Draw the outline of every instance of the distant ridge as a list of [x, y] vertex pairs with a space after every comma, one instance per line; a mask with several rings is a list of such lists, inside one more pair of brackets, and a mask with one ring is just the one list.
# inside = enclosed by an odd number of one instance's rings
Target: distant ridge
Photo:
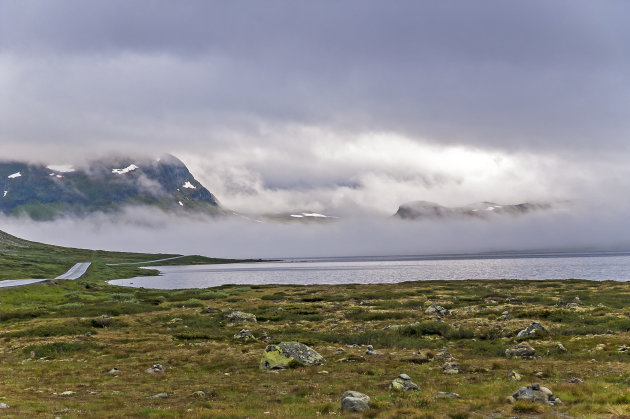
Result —
[[212, 193], [196, 180], [183, 162], [171, 155], [165, 155], [158, 159], [121, 157], [112, 157], [91, 161], [81, 167], [37, 164], [22, 162], [0, 162], [0, 213], [12, 216], [28, 216], [36, 220], [49, 220], [64, 215], [74, 215], [83, 216], [98, 212], [110, 213], [119, 211], [127, 206], [137, 206], [152, 207], [168, 212], [196, 212], [214, 215], [223, 213], [219, 203]]
[[447, 207], [436, 203], [425, 201], [416, 201], [407, 203], [401, 205], [393, 216], [404, 219], [426, 219], [464, 217], [487, 218], [500, 215], [518, 216], [535, 211], [549, 210], [553, 205], [546, 203], [524, 203], [512, 205], [502, 205], [487, 201], [478, 203], [471, 204], [461, 207]]

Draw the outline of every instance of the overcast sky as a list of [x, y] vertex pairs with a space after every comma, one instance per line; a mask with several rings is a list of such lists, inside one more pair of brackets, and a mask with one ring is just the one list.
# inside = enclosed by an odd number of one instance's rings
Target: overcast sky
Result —
[[626, 203], [629, 180], [630, 134], [630, 3], [626, 1], [447, 1], [272, 1], [147, 1], [108, 0], [0, 1], [0, 156], [63, 163], [109, 151], [171, 152], [187, 162], [195, 174], [226, 206], [243, 211], [316, 210], [342, 214], [355, 211], [392, 214], [401, 202], [423, 199], [454, 205], [485, 200], [513, 203], [530, 200], [583, 199]]

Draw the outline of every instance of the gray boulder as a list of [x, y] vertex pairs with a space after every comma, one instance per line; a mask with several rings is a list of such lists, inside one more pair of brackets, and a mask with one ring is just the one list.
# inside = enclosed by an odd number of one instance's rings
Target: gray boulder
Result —
[[412, 381], [410, 377], [406, 374], [401, 374], [390, 383], [390, 388], [395, 390], [402, 391], [418, 390], [419, 388], [417, 384]]
[[228, 323], [249, 322], [257, 322], [256, 317], [254, 314], [242, 312], [242, 311], [230, 309], [224, 316]]
[[507, 375], [508, 378], [514, 381], [520, 381], [522, 378], [522, 376], [517, 372], [513, 370], [510, 370]]
[[369, 404], [370, 400], [369, 396], [359, 392], [353, 391], [347, 391], [343, 393], [341, 400], [341, 407], [343, 411], [352, 412], [361, 412], [369, 409]]
[[534, 383], [525, 387], [522, 387], [512, 394], [510, 401], [524, 400], [526, 401], [537, 402], [550, 405], [560, 404], [561, 403], [560, 399], [554, 397], [550, 389], [543, 387], [538, 383]]
[[165, 371], [166, 369], [166, 367], [160, 364], [153, 364], [153, 366], [152, 367], [147, 369], [146, 372], [149, 373], [161, 373]]
[[282, 343], [268, 345], [264, 350], [260, 365], [260, 369], [283, 369], [300, 366], [308, 366], [319, 365], [323, 363], [324, 359], [321, 355], [311, 348], [299, 342], [280, 342]]
[[365, 353], [367, 354], [365, 355], [378, 355], [379, 353], [378, 351], [374, 349], [372, 345], [368, 345]]
[[522, 330], [517, 333], [516, 339], [523, 339], [534, 338], [548, 335], [549, 331], [543, 326], [538, 322], [532, 322], [529, 326]]
[[390, 388], [397, 390], [418, 390], [418, 385], [412, 381], [409, 375], [403, 373], [393, 380], [390, 386]]
[[505, 353], [506, 357], [519, 357], [523, 358], [530, 357], [534, 356], [535, 352], [534, 348], [526, 342], [522, 342], [524, 343], [520, 343], [511, 349], [506, 349]]
[[450, 362], [446, 362], [443, 366], [443, 373], [446, 374], [459, 374], [461, 371], [457, 362], [452, 361]]
[[453, 357], [448, 351], [446, 347], [443, 347], [438, 353], [433, 356], [434, 360], [448, 360], [453, 359]]
[[431, 305], [425, 310], [425, 314], [437, 314], [442, 316], [446, 316], [450, 314], [449, 310], [439, 305]]
[[437, 393], [437, 397], [440, 398], [460, 398], [460, 396], [458, 393], [450, 392], [441, 392], [441, 391]]
[[247, 341], [252, 340], [256, 340], [256, 339], [252, 333], [247, 329], [241, 329], [238, 333], [234, 335], [235, 339]]

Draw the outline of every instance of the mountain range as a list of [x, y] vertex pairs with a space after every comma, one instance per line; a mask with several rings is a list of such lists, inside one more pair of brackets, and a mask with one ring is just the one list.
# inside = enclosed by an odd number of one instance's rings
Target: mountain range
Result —
[[502, 205], [487, 201], [483, 202], [475, 203], [460, 207], [447, 207], [433, 202], [423, 201], [416, 201], [402, 204], [394, 216], [403, 219], [414, 220], [425, 219], [448, 218], [486, 218], [498, 216], [520, 216], [532, 212], [552, 209], [552, 205], [547, 203], [524, 203], [512, 205]]
[[[27, 216], [35, 220], [50, 220], [62, 216], [85, 216], [95, 213], [115, 213], [129, 206], [149, 207], [172, 213], [200, 213], [210, 215], [231, 215], [262, 222], [322, 223], [335, 221], [339, 218], [307, 210], [275, 214], [254, 214], [248, 216], [223, 208], [215, 196], [195, 178], [183, 162], [171, 155], [165, 155], [157, 159], [151, 158], [109, 157], [92, 161], [77, 167], [66, 165], [50, 165], [20, 162], [0, 162], [0, 213], [11, 216]], [[448, 207], [428, 201], [415, 201], [400, 205], [394, 217], [409, 220], [448, 218], [482, 218], [486, 219], [500, 215], [518, 216], [535, 211], [549, 210], [553, 206], [543, 203], [523, 203], [515, 205], [502, 205], [491, 202], [482, 202], [459, 207]]]
[[111, 157], [92, 161], [81, 167], [46, 165], [21, 162], [0, 162], [0, 212], [15, 216], [26, 215], [36, 220], [48, 220], [63, 215], [74, 215], [83, 216], [96, 212], [116, 212], [129, 205], [157, 207], [168, 212], [201, 212], [214, 215], [223, 213], [218, 201], [211, 192], [195, 179], [183, 162], [171, 155], [165, 155], [158, 159], [136, 159]]

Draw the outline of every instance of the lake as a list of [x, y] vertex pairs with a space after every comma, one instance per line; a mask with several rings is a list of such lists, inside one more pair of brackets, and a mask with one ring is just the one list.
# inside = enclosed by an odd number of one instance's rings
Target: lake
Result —
[[528, 253], [506, 254], [450, 255], [387, 257], [290, 259], [273, 262], [245, 263], [210, 265], [176, 266], [153, 267], [160, 271], [161, 275], [109, 281], [114, 285], [160, 289], [206, 288], [229, 284], [245, 284], [249, 285], [268, 284], [365, 284], [428, 280], [503, 279], [528, 279], [533, 280], [556, 279], [576, 279], [630, 281], [630, 252], [598, 252], [594, 253]]

